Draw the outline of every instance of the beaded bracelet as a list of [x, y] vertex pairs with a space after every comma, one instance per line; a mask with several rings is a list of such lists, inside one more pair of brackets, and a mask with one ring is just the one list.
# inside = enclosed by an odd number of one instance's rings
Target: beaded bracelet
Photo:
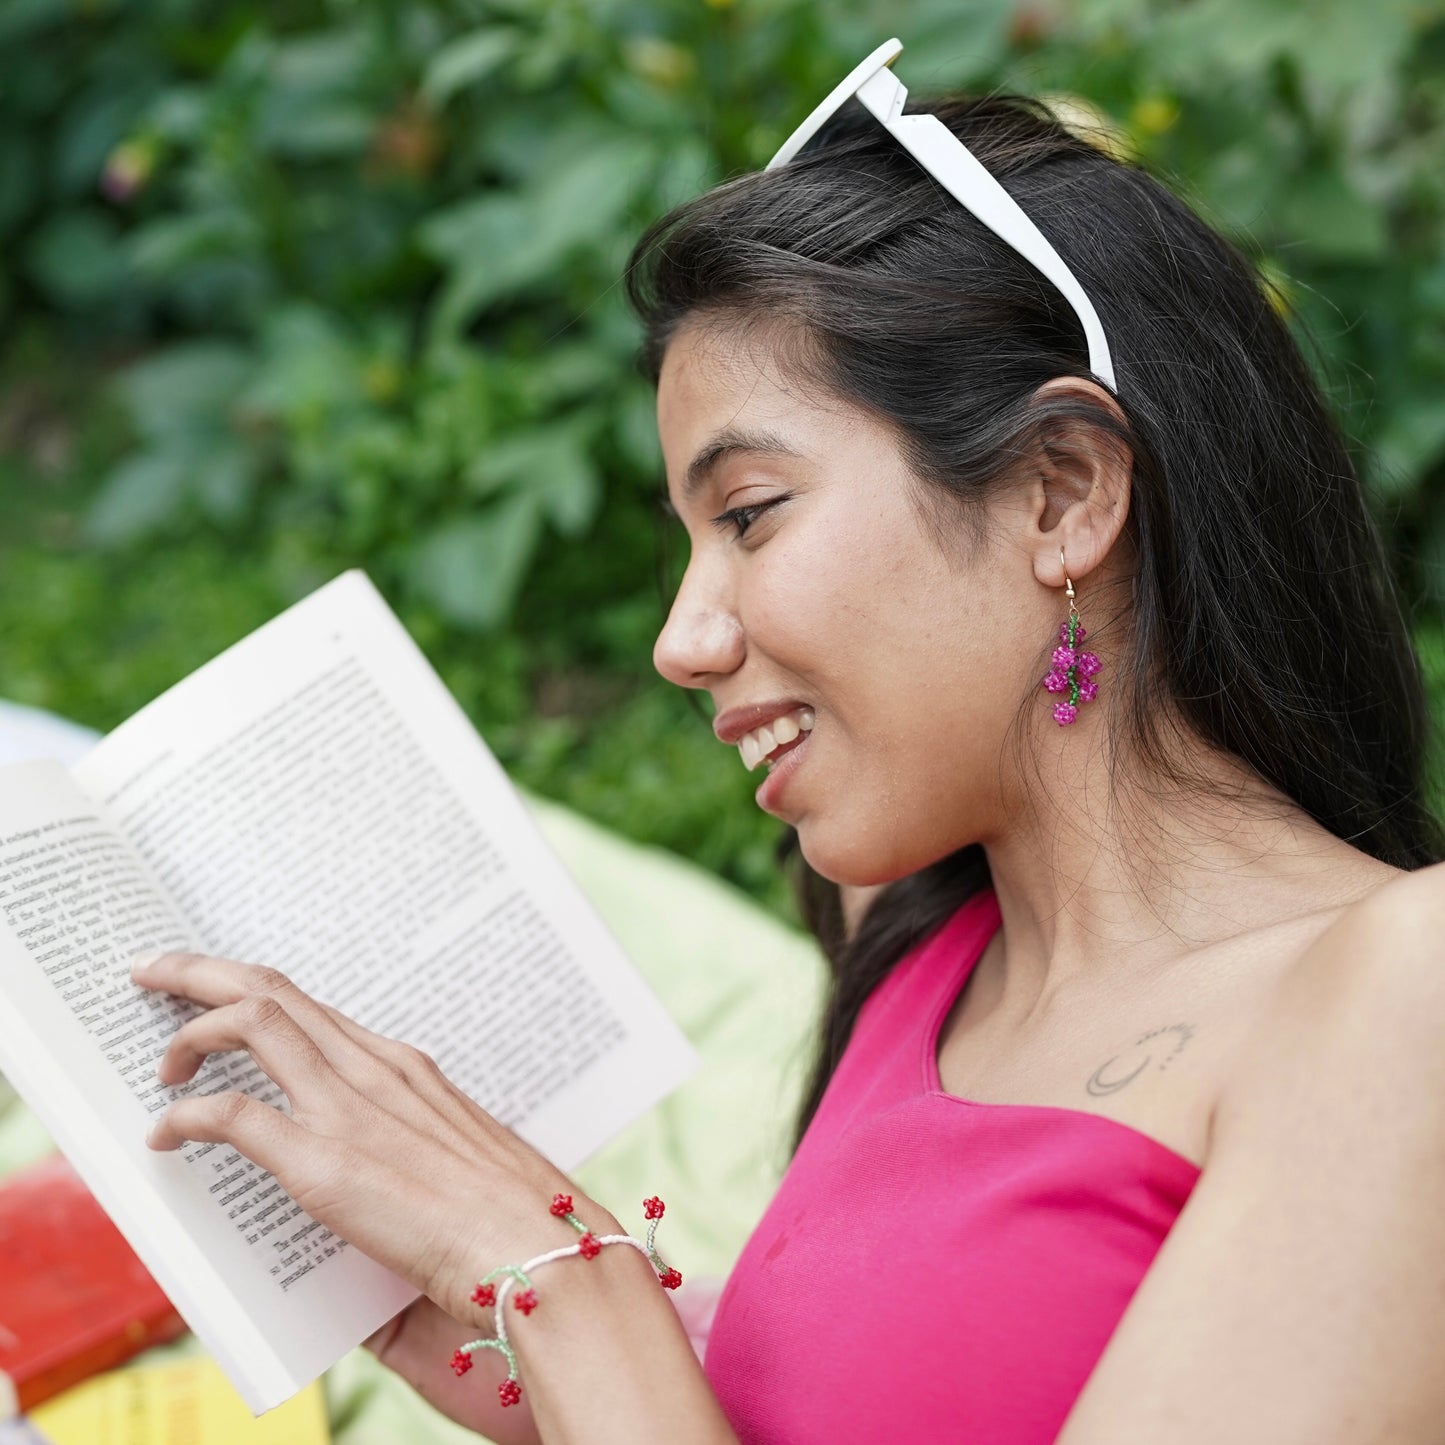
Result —
[[506, 1330], [504, 1304], [514, 1285], [519, 1286], [513, 1298], [514, 1307], [526, 1316], [540, 1304], [529, 1274], [544, 1264], [579, 1254], [586, 1260], [594, 1259], [606, 1245], [627, 1244], [647, 1256], [663, 1288], [671, 1290], [680, 1287], [683, 1275], [660, 1258], [655, 1246], [657, 1226], [665, 1211], [664, 1201], [655, 1196], [643, 1201], [644, 1215], [649, 1222], [645, 1243], [629, 1235], [596, 1236], [574, 1215], [572, 1196], [559, 1193], [552, 1200], [549, 1213], [568, 1222], [580, 1236], [578, 1243], [541, 1254], [519, 1266], [505, 1265], [492, 1270], [476, 1285], [469, 1298], [481, 1307], [493, 1306], [496, 1338], [480, 1338], [461, 1345], [451, 1357], [450, 1366], [459, 1378], [473, 1367], [473, 1353], [483, 1349], [497, 1349], [508, 1362], [508, 1376], [497, 1388], [502, 1407], [518, 1404], [523, 1391], [517, 1376], [517, 1359]]

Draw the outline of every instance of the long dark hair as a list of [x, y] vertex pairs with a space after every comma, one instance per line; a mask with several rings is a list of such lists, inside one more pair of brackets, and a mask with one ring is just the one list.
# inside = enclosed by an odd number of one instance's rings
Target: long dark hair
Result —
[[[1048, 379], [1090, 376], [1081, 326], [1054, 288], [958, 205], [857, 105], [847, 106], [789, 166], [740, 176], [674, 209], [640, 237], [627, 269], [627, 296], [645, 326], [640, 366], [656, 382], [667, 343], [685, 321], [772, 328], [798, 373], [893, 425], [910, 465], [963, 537], [977, 537], [978, 506], [1069, 423], [1127, 444], [1132, 456], [1132, 501], [1126, 530], [1138, 559], [1119, 612], [1128, 616], [1127, 687], [1116, 718], [1124, 753], [1184, 790], [1196, 786], [1175, 728], [1238, 758], [1332, 833], [1393, 866], [1412, 870], [1445, 857], [1445, 834], [1423, 801], [1429, 716], [1420, 670], [1390, 566], [1344, 441], [1300, 353], [1248, 260], [1157, 181], [1063, 128], [1040, 103], [1007, 95], [908, 104], [938, 116], [1004, 184], [1057, 249], [1095, 303], [1113, 351], [1124, 423], [1083, 395], [1030, 400]], [[987, 859], [977, 843], [885, 888], [849, 937], [834, 888], [802, 865], [802, 907], [835, 967], [819, 1051], [797, 1129], [801, 1137], [843, 1052], [864, 999], [908, 949], [989, 881]]]

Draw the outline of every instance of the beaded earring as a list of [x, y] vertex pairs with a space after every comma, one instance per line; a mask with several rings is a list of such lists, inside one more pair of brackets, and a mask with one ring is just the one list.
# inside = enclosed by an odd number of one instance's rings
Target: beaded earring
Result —
[[1054, 720], [1061, 726], [1072, 724], [1076, 720], [1079, 703], [1093, 701], [1097, 694], [1097, 684], [1093, 679], [1102, 669], [1100, 660], [1095, 653], [1077, 650], [1087, 634], [1074, 602], [1075, 591], [1067, 569], [1062, 547], [1059, 554], [1065, 570], [1066, 593], [1069, 603], [1069, 617], [1060, 625], [1059, 636], [1061, 645], [1053, 649], [1051, 670], [1042, 680], [1042, 686], [1050, 693], [1069, 693], [1068, 699], [1057, 702], [1053, 709]]

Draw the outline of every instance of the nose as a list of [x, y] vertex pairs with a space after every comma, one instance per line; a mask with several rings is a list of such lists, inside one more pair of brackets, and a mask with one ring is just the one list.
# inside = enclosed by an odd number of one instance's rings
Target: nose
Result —
[[729, 600], [715, 584], [710, 586], [694, 562], [690, 564], [653, 650], [654, 667], [665, 679], [681, 687], [706, 688], [714, 677], [733, 673], [741, 664], [745, 652], [744, 631]]

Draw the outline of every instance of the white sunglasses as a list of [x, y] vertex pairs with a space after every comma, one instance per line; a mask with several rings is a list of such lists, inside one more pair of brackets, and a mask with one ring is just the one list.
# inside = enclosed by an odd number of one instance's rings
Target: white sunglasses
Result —
[[1003, 187], [937, 117], [930, 114], [902, 114], [908, 91], [888, 68], [904, 48], [896, 37], [881, 45], [847, 75], [784, 143], [765, 168], [771, 170], [787, 164], [848, 100], [855, 97], [913, 157], [930, 174], [972, 214], [1050, 280], [1069, 303], [1085, 329], [1091, 371], [1112, 393], [1117, 391], [1110, 353], [1100, 320], [1088, 296], [1059, 255]]

